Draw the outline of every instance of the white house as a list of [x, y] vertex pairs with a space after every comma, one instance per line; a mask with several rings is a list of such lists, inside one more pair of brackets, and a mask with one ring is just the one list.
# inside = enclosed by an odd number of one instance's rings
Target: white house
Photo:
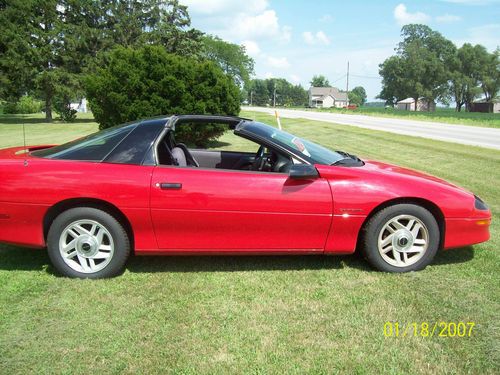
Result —
[[347, 94], [344, 92], [340, 92], [337, 88], [333, 87], [310, 87], [309, 92], [309, 106], [317, 108], [329, 108], [334, 107], [341, 108], [347, 106]]
[[70, 108], [75, 110], [78, 112], [87, 113], [88, 111], [87, 102], [86, 98], [84, 98], [78, 103], [70, 103]]
[[417, 103], [417, 107], [415, 110], [415, 102], [414, 98], [407, 98], [403, 100], [397, 102], [397, 109], [403, 110], [414, 111], [435, 111], [436, 105], [434, 101], [429, 101], [422, 97], [418, 99]]

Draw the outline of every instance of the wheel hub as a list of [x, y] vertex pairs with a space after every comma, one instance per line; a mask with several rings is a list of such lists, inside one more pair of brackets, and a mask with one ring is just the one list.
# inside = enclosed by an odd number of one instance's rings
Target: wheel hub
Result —
[[98, 251], [99, 249], [99, 245], [96, 239], [93, 237], [89, 235], [82, 235], [78, 237], [76, 244], [76, 249], [79, 254], [84, 257], [91, 257], [95, 255]]
[[392, 241], [392, 245], [395, 250], [399, 252], [405, 252], [410, 249], [411, 249], [414, 243], [414, 238], [411, 232], [406, 229], [401, 229], [397, 231], [394, 234]]

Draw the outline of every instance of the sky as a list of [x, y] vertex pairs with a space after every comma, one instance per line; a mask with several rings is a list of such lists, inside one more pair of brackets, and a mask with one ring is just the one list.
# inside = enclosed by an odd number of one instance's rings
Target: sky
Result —
[[300, 83], [307, 89], [313, 75], [324, 74], [332, 85], [342, 89], [346, 88], [346, 74], [348, 61], [350, 66], [349, 87], [362, 86], [366, 89], [369, 101], [374, 100], [381, 90], [381, 81], [378, 74], [379, 64], [394, 53], [394, 49], [400, 40], [401, 26], [411, 23], [423, 23], [438, 31], [459, 46], [466, 42], [483, 45], [493, 52], [500, 43], [500, 0], [415, 0], [406, 2], [386, 0], [316, 0], [312, 1], [296, 0], [181, 0], [188, 8], [193, 27], [227, 41], [245, 45], [248, 54], [255, 60], [255, 76], [259, 78], [282, 77], [295, 84]]

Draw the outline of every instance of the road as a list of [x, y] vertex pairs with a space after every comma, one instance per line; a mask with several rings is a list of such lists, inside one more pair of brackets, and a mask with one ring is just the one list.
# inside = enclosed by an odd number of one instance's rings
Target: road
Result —
[[[278, 109], [279, 115], [284, 118], [301, 118], [353, 126], [375, 130], [380, 130], [400, 134], [463, 144], [495, 149], [500, 150], [500, 129], [496, 128], [485, 128], [472, 126], [410, 120], [394, 118], [386, 118], [370, 116], [331, 113], [300, 110]], [[243, 107], [244, 110], [254, 111], [268, 113], [274, 115], [274, 108], [258, 107]]]

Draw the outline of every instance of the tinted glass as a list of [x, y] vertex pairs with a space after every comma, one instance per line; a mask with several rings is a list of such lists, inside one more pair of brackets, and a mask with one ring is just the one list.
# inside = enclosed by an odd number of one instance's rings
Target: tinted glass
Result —
[[[163, 123], [158, 122], [151, 124], [143, 124], [137, 127], [106, 157], [105, 162], [113, 163], [134, 164], [141, 164], [145, 158], [147, 153], [153, 154], [151, 146], [164, 127]], [[147, 164], [151, 164], [149, 160]], [[148, 160], [152, 157], [148, 155], [150, 157]]]
[[32, 152], [34, 156], [57, 159], [75, 160], [102, 161], [137, 125], [137, 123], [129, 124], [119, 125], [61, 145], [50, 148]]
[[271, 126], [261, 123], [251, 123], [245, 126], [245, 130], [263, 137], [272, 139], [276, 143], [299, 152], [299, 153], [312, 159], [319, 164], [323, 164], [330, 165], [345, 157], [340, 154], [307, 140], [295, 136], [289, 133], [280, 130]]

